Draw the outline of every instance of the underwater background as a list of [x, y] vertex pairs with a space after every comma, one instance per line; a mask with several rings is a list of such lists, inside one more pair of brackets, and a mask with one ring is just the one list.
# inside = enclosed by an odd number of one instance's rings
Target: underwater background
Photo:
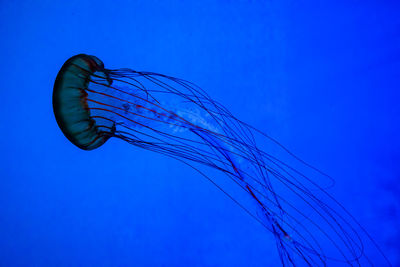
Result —
[[[78, 149], [64, 137], [55, 120], [52, 108], [52, 93], [54, 80], [63, 63], [71, 56], [82, 53], [98, 56], [108, 68], [128, 68], [157, 72], [189, 80], [200, 86], [212, 97], [223, 104], [237, 117], [277, 139], [301, 158], [335, 178], [337, 184], [330, 191], [360, 222], [380, 246], [394, 266], [400, 266], [400, 101], [400, 1], [291, 1], [287, 0], [253, 1], [117, 1], [4, 1], [0, 3], [0, 95], [1, 99], [0, 148], [0, 266], [281, 266], [273, 237], [233, 202], [210, 183], [191, 169], [172, 159], [111, 139], [102, 147], [89, 152]], [[375, 266], [384, 265], [378, 258]]]

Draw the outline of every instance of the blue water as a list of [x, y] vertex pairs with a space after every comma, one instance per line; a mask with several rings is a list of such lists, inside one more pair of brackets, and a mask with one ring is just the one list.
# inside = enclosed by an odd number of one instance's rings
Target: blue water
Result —
[[[399, 107], [400, 65], [400, 4], [395, 1], [310, 1], [303, 3], [292, 1], [79, 1], [0, 1], [0, 76], [1, 118], [0, 209], [0, 266], [280, 266], [273, 237], [210, 183], [191, 169], [169, 158], [137, 148], [118, 140], [111, 140], [99, 149], [89, 152], [79, 150], [64, 137], [54, 118], [51, 99], [54, 80], [62, 64], [71, 56], [81, 53], [96, 55], [110, 68], [126, 67], [163, 73], [195, 82], [240, 118], [276, 138], [302, 158], [335, 178], [337, 184], [330, 192], [352, 212], [380, 246], [394, 266], [400, 266], [400, 138]], [[377, 267], [385, 263], [372, 255]]]

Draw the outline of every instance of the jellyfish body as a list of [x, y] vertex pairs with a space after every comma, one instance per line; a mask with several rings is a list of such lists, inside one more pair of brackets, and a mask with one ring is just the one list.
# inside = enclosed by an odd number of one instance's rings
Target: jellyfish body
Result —
[[[294, 266], [300, 264], [311, 266], [323, 266], [331, 262], [352, 266], [372, 264], [374, 260], [364, 251], [371, 246], [390, 265], [386, 258], [374, 241], [350, 213], [321, 186], [308, 176], [274, 156], [259, 148], [255, 138], [263, 138], [284, 151], [296, 160], [319, 175], [328, 176], [299, 159], [274, 139], [236, 118], [222, 105], [210, 98], [207, 93], [197, 86], [185, 80], [150, 72], [144, 72], [127, 69], [107, 70], [101, 60], [94, 56], [80, 54], [66, 61], [57, 76], [53, 92], [53, 106], [57, 123], [66, 137], [76, 146], [85, 150], [92, 150], [102, 145], [111, 137], [119, 138], [133, 145], [167, 155], [191, 166], [231, 198], [251, 216], [272, 233], [275, 238], [282, 266]], [[234, 198], [205, 173], [201, 166], [205, 166], [219, 171], [246, 193], [252, 204], [247, 206], [241, 201]], [[318, 193], [323, 196], [324, 201], [317, 197]]]

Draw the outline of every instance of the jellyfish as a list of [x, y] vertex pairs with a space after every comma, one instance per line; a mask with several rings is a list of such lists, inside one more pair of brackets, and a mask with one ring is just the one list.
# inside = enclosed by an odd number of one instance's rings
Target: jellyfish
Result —
[[[260, 140], [268, 143], [280, 150], [319, 177], [324, 177], [332, 184], [334, 179], [302, 160], [272, 137], [239, 119], [220, 103], [212, 99], [203, 89], [191, 82], [159, 73], [140, 71], [126, 68], [118, 69], [106, 69], [102, 61], [95, 56], [80, 54], [69, 58], [61, 68], [56, 78], [53, 91], [53, 108], [56, 120], [65, 137], [80, 149], [93, 150], [105, 144], [109, 138], [117, 138], [137, 147], [163, 154], [173, 158], [189, 166], [203, 176], [230, 198], [251, 217], [272, 234], [282, 266], [325, 266], [330, 264], [352, 266], [374, 265], [378, 254], [389, 267], [390, 263], [375, 241], [349, 211], [328, 192], [328, 188], [300, 170], [259, 146]], [[210, 169], [219, 172], [242, 191], [248, 200], [236, 199], [208, 173]]]

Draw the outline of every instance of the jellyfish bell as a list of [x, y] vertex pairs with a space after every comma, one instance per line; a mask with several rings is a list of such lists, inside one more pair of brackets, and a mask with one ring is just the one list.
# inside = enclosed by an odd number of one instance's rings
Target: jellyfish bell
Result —
[[[235, 117], [222, 105], [210, 97], [204, 90], [190, 82], [178, 78], [151, 72], [136, 71], [131, 69], [106, 69], [102, 61], [94, 56], [79, 54], [67, 60], [58, 73], [53, 90], [53, 108], [57, 123], [64, 134], [73, 144], [84, 150], [92, 150], [101, 146], [111, 137], [117, 138], [135, 146], [166, 155], [178, 160], [191, 167], [210, 181], [271, 233], [275, 239], [279, 258], [283, 266], [296, 266], [298, 262], [310, 266], [324, 266], [330, 263], [341, 263], [352, 266], [373, 264], [375, 260], [368, 255], [367, 250], [380, 255], [380, 263], [384, 262], [390, 266], [390, 262], [371, 237], [350, 213], [321, 186], [318, 182], [271, 153], [260, 148], [258, 139], [269, 142], [310, 171], [317, 177], [331, 178], [300, 159], [274, 139]], [[218, 171], [247, 196], [249, 203], [244, 200], [234, 198], [206, 172], [210, 169]]]
[[87, 91], [90, 81], [92, 75], [96, 74], [106, 78], [108, 76], [104, 72], [104, 64], [98, 57], [81, 54], [70, 58], [64, 64], [60, 70], [56, 78], [53, 91], [53, 108], [56, 120], [60, 128], [66, 137], [76, 146], [84, 150], [92, 150], [102, 145], [112, 136], [113, 122], [109, 121], [104, 121], [105, 125], [110, 127], [99, 127], [92, 115], [86, 100], [88, 95]]

